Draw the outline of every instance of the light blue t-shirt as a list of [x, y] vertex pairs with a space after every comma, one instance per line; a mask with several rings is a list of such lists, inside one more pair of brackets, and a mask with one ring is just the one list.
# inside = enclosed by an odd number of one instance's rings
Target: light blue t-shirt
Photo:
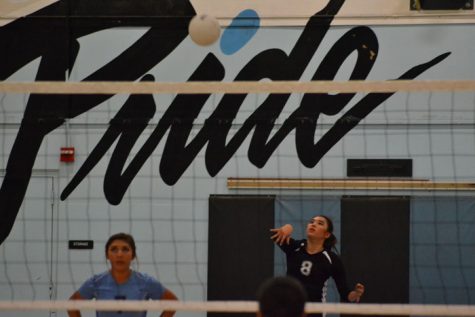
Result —
[[[132, 271], [131, 275], [125, 283], [119, 284], [115, 281], [109, 271], [95, 275], [90, 278], [80, 287], [78, 291], [81, 296], [86, 299], [109, 300], [137, 300], [160, 299], [165, 291], [165, 289], [160, 282], [148, 274]], [[96, 317], [145, 317], [147, 312], [128, 311], [118, 312], [110, 311], [96, 311]]]

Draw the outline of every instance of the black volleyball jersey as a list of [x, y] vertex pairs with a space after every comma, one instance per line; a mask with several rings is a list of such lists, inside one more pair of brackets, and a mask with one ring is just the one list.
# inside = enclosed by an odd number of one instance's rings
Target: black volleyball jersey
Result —
[[350, 291], [347, 285], [346, 277], [341, 260], [337, 254], [329, 250], [325, 250], [315, 254], [311, 254], [307, 253], [306, 248], [307, 240], [297, 240], [291, 239], [289, 244], [278, 245], [286, 253], [287, 267], [287, 275], [298, 279], [303, 285], [307, 291], [309, 301], [316, 302], [324, 302], [326, 298], [326, 283], [329, 277], [333, 278], [335, 282], [342, 301], [348, 301], [348, 295]]

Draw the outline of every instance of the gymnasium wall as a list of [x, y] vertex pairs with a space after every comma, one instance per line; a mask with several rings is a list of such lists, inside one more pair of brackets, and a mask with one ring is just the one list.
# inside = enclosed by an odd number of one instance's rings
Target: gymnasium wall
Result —
[[[52, 95], [0, 94], [0, 168], [3, 172], [0, 193], [0, 232], [2, 252], [0, 299], [67, 298], [88, 276], [106, 269], [102, 246], [109, 235], [121, 231], [131, 232], [138, 241], [139, 269], [152, 273], [183, 300], [207, 300], [208, 199], [211, 194], [282, 194], [300, 197], [315, 196], [325, 202], [327, 195], [349, 194], [340, 192], [275, 190], [230, 190], [226, 184], [228, 177], [345, 178], [347, 158], [412, 158], [414, 180], [475, 182], [475, 93], [402, 93], [364, 94], [135, 95]], [[358, 6], [355, 1], [293, 1], [290, 7], [286, 1], [230, 1], [226, 6], [222, 1], [93, 1], [27, 1], [24, 8], [0, 7], [4, 11], [0, 33], [0, 79], [6, 81], [149, 81], [160, 82], [267, 80], [430, 80], [475, 79], [475, 27], [472, 10], [443, 11], [437, 19], [431, 13], [410, 10], [408, 2], [403, 7], [395, 1], [367, 1]], [[223, 26], [220, 40], [209, 47], [198, 46], [188, 37], [187, 25], [197, 11], [217, 15]], [[68, 250], [69, 240], [94, 240], [93, 250]], [[74, 162], [66, 163], [59, 161], [61, 147], [75, 147]], [[363, 191], [365, 195], [385, 195], [389, 192]], [[415, 300], [424, 302], [424, 296], [414, 295]], [[420, 195], [430, 197], [433, 193], [421, 191]], [[474, 212], [473, 206], [468, 209], [469, 220]], [[472, 192], [455, 194], [473, 196]]]

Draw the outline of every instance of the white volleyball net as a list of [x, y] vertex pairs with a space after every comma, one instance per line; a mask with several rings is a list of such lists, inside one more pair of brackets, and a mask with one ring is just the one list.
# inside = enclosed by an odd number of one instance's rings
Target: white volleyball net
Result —
[[[474, 316], [475, 290], [475, 202], [474, 198], [475, 116], [475, 81], [430, 82], [390, 82], [334, 82], [210, 83], [97, 83], [92, 86], [87, 83], [0, 83], [1, 105], [4, 112], [2, 130], [2, 156], [6, 167], [10, 147], [21, 123], [11, 119], [18, 102], [27, 98], [29, 89], [40, 95], [77, 96], [81, 94], [114, 94], [113, 98], [90, 113], [66, 122], [45, 139], [37, 155], [37, 163], [11, 233], [0, 247], [1, 260], [0, 315], [5, 316], [65, 316], [66, 310], [75, 307], [93, 316], [95, 310], [151, 310], [176, 309], [179, 315], [202, 315], [208, 312], [256, 312], [256, 302], [208, 302], [208, 199], [211, 194], [276, 195], [276, 226], [286, 222], [294, 223], [296, 236], [303, 236], [305, 223], [319, 209], [332, 216], [339, 240], [342, 228], [341, 199], [348, 196], [387, 196], [410, 197], [408, 304], [363, 303], [358, 305], [336, 304], [309, 304], [308, 311], [335, 314], [441, 316]], [[61, 165], [59, 169], [49, 169], [51, 159], [58, 160], [57, 148], [61, 144], [76, 145], [76, 163], [85, 163], [115, 122], [127, 119], [115, 116], [126, 99], [144, 95], [166, 104], [187, 96], [209, 96], [202, 111], [189, 125], [175, 125], [190, 131], [186, 141], [191, 144], [209, 124], [229, 124], [228, 141], [235, 137], [265, 100], [275, 94], [289, 94], [296, 102], [325, 92], [334, 94], [355, 92], [355, 105], [372, 90], [392, 96], [356, 124], [312, 167], [304, 166], [296, 141], [297, 123], [260, 169], [245, 153], [253, 144], [248, 138], [216, 176], [206, 173], [207, 151], [196, 151], [196, 158], [172, 187], [161, 178], [160, 166], [167, 150], [163, 138], [142, 167], [118, 206], [106, 202], [103, 186], [106, 170], [119, 150], [110, 147], [91, 171], [64, 200], [59, 200], [81, 165]], [[154, 275], [183, 301], [175, 303], [159, 302], [69, 302], [65, 300], [91, 275], [105, 270], [104, 245], [109, 235], [120, 231], [131, 232], [136, 239], [138, 259], [133, 268]], [[412, 159], [412, 177], [391, 176], [348, 177], [348, 158], [361, 159]], [[237, 117], [231, 122], [219, 122], [212, 115], [227, 97], [251, 89]], [[129, 164], [149, 141], [167, 114], [165, 107], [147, 122], [126, 160]], [[336, 117], [319, 115], [312, 137], [315, 145], [337, 125], [352, 117], [351, 111], [344, 111]], [[298, 108], [297, 104], [262, 124], [272, 124], [270, 138], [276, 137]], [[285, 262], [280, 252], [276, 249], [274, 275], [285, 274]], [[70, 243], [91, 243], [95, 244], [92, 249], [71, 248]], [[334, 286], [330, 285], [330, 302], [339, 302]], [[255, 127], [259, 128], [262, 121], [255, 121]], [[175, 123], [184, 118], [174, 117]]]

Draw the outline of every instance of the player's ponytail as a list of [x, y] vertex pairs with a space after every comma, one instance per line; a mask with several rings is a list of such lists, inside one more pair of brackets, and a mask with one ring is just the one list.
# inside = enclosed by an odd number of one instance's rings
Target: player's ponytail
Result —
[[336, 248], [337, 240], [334, 234], [332, 233], [330, 233], [330, 235], [324, 242], [324, 249], [329, 250]]
[[328, 217], [323, 215], [318, 216], [321, 217], [325, 219], [327, 223], [328, 228], [327, 230], [330, 234], [330, 236], [326, 239], [325, 240], [323, 246], [326, 250], [336, 249], [337, 239], [335, 235], [333, 233], [333, 224], [332, 220]]

